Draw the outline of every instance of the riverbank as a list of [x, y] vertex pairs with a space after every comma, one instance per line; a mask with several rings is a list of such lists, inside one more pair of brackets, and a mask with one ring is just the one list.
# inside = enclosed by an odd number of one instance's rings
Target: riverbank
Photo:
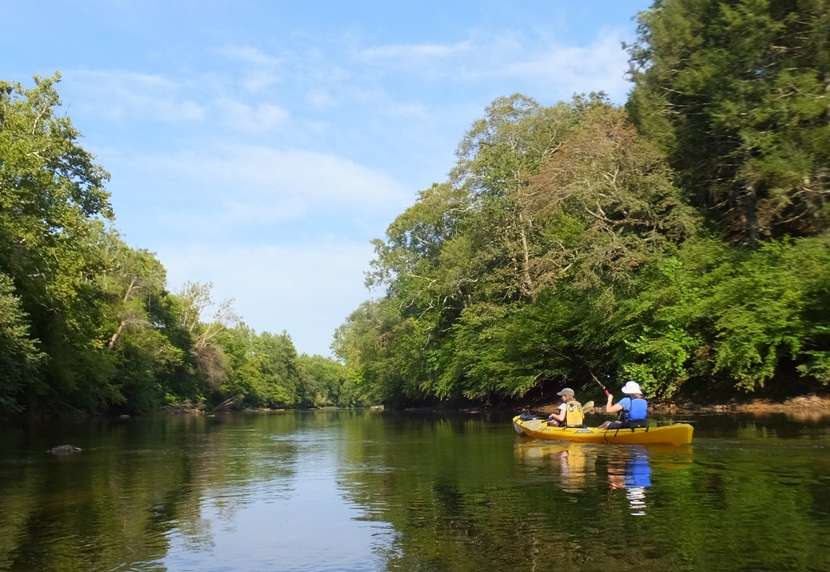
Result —
[[670, 413], [679, 411], [718, 412], [743, 412], [757, 414], [787, 413], [799, 416], [830, 416], [830, 396], [811, 394], [791, 398], [781, 401], [774, 400], [769, 398], [758, 398], [747, 401], [731, 401], [726, 403], [703, 405], [692, 402], [673, 402], [657, 403], [653, 405], [653, 411], [660, 413]]
[[[649, 405], [652, 413], [663, 414], [672, 414], [690, 412], [704, 412], [721, 413], [725, 412], [742, 413], [752, 413], [758, 415], [781, 413], [787, 413], [801, 418], [822, 417], [830, 416], [830, 395], [821, 395], [811, 394], [791, 398], [781, 401], [765, 398], [757, 398], [743, 401], [735, 399], [722, 403], [701, 404], [690, 400], [667, 401], [650, 401]], [[534, 410], [540, 413], [548, 414], [557, 410], [559, 401], [533, 406]], [[593, 412], [601, 413], [605, 404], [597, 403]]]

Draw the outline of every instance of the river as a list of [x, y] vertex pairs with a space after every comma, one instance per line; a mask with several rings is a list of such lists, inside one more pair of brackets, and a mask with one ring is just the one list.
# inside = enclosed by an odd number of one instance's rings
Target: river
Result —
[[[830, 420], [796, 420], [783, 415], [682, 415], [675, 418], [695, 424], [694, 445], [685, 448], [541, 443], [515, 435], [508, 414], [321, 411], [91, 420], [44, 421], [0, 426], [0, 571], [162, 570], [177, 571], [512, 571], [830, 570]], [[45, 450], [67, 442], [84, 449], [78, 453], [56, 457]]]

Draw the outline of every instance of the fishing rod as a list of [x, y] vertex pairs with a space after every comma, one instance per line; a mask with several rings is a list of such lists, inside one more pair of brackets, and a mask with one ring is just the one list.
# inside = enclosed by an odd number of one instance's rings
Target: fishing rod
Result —
[[611, 395], [604, 384], [592, 373], [590, 369], [588, 369], [589, 372], [592, 377], [596, 382], [604, 391], [606, 396], [610, 396]]

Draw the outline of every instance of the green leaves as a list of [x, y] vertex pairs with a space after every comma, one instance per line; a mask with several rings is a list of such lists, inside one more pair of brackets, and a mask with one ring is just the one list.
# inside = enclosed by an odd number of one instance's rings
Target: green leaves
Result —
[[708, 211], [728, 236], [755, 246], [759, 239], [794, 234], [815, 234], [828, 228], [830, 211], [826, 207], [830, 193], [830, 166], [827, 77], [830, 72], [830, 49], [827, 34], [830, 10], [826, 2], [775, 0], [698, 1], [670, 0], [641, 15], [639, 44], [630, 47], [633, 65], [632, 74], [636, 87], [628, 105], [640, 129], [669, 152], [670, 162], [695, 205]]
[[750, 391], [761, 387], [794, 363], [803, 375], [811, 375], [823, 382], [826, 353], [827, 341], [827, 286], [830, 252], [826, 236], [766, 243], [757, 251], [735, 250], [714, 239], [697, 240], [686, 244], [674, 256], [660, 261], [641, 277], [642, 290], [635, 296], [622, 302], [614, 318], [613, 344], [621, 344], [619, 358], [624, 372], [638, 377], [653, 394], [672, 395], [691, 377], [709, 379], [712, 387], [737, 388]]
[[681, 200], [660, 153], [638, 135], [622, 110], [596, 104], [586, 110], [571, 134], [521, 193], [520, 200], [527, 218], [546, 222], [540, 252], [531, 262], [536, 289], [554, 285], [562, 277], [571, 277], [580, 288], [597, 287], [605, 281], [627, 281], [634, 269], [660, 250], [667, 240], [681, 240], [695, 231], [696, 216]]
[[27, 317], [21, 308], [20, 299], [14, 295], [13, 283], [9, 277], [0, 273], [0, 410], [18, 411], [21, 407], [18, 401], [18, 396], [32, 381], [38, 374], [45, 355], [39, 351], [38, 345], [30, 337]]
[[695, 230], [695, 216], [681, 200], [660, 153], [640, 138], [623, 113], [595, 95], [545, 109], [525, 96], [516, 95], [495, 100], [461, 141], [458, 152], [459, 160], [448, 181], [420, 193], [417, 202], [390, 224], [385, 241], [374, 241], [377, 255], [367, 284], [389, 286], [383, 299], [363, 305], [338, 332], [335, 347], [354, 375], [390, 404], [404, 400], [474, 398], [522, 395], [543, 381], [566, 376], [583, 367], [575, 352], [593, 352], [602, 344], [588, 327], [602, 325], [615, 302], [613, 292], [603, 298], [590, 290], [605, 291], [607, 282], [630, 286], [636, 272], [672, 240], [681, 240]]
[[[721, 45], [730, 41], [717, 26], [749, 33], [738, 16], [718, 4], [669, 2], [670, 8], [644, 14], [641, 35], [651, 43], [631, 48], [645, 66], [633, 73], [639, 82], [628, 109], [642, 123], [642, 131], [630, 124], [627, 113], [596, 97], [545, 108], [520, 95], [497, 99], [459, 145], [459, 160], [448, 182], [430, 188], [388, 228], [386, 240], [375, 240], [377, 257], [368, 283], [388, 287], [381, 299], [365, 303], [338, 331], [335, 346], [353, 378], [390, 405], [422, 400], [480, 399], [520, 396], [547, 383], [590, 384], [587, 368], [639, 380], [651, 396], [671, 397], [685, 390], [691, 381], [698, 391], [751, 391], [801, 375], [814, 385], [830, 381], [828, 322], [830, 251], [820, 218], [797, 215], [785, 224], [813, 236], [767, 240], [754, 250], [728, 244], [719, 237], [687, 201], [724, 208], [720, 222], [754, 215], [756, 230], [779, 216], [811, 208], [793, 198], [825, 175], [816, 162], [819, 153], [803, 126], [816, 118], [815, 100], [788, 91], [815, 88], [815, 76], [802, 69], [780, 70], [780, 89], [770, 92], [734, 71], [735, 58], [768, 40], [740, 39], [737, 54]], [[755, 188], [753, 213], [747, 211], [748, 190], [729, 190], [730, 182], [763, 180], [763, 192]], [[676, 110], [678, 94], [666, 95], [665, 82], [672, 82], [699, 112], [686, 116]], [[765, 12], [758, 24], [770, 38], [792, 23], [785, 14], [773, 23]], [[679, 178], [661, 148], [680, 153], [681, 144], [697, 146], [678, 161]], [[680, 35], [686, 45], [665, 44], [669, 28]], [[707, 166], [705, 173], [686, 169], [684, 160], [701, 170], [709, 159], [724, 162]], [[737, 2], [741, 10], [769, 7], [766, 3]], [[707, 203], [722, 192], [734, 203]], [[818, 179], [804, 180], [803, 171], [812, 169]], [[691, 92], [711, 88], [715, 96]], [[727, 166], [733, 179], [722, 178]], [[767, 108], [755, 104], [766, 97]]]

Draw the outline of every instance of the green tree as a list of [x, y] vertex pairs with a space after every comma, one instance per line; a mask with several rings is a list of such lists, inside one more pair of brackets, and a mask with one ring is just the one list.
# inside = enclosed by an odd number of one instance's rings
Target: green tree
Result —
[[60, 101], [54, 85], [59, 79], [57, 74], [51, 79], [35, 78], [35, 88], [25, 89], [20, 84], [0, 81], [0, 270], [12, 279], [23, 310], [29, 317], [31, 335], [49, 357], [40, 376], [27, 386], [27, 403], [43, 402], [55, 404], [68, 401], [81, 408], [96, 408], [116, 394], [107, 382], [113, 371], [112, 357], [102, 352], [102, 308], [95, 277], [104, 268], [99, 243], [103, 231], [102, 219], [112, 217], [104, 185], [109, 175], [93, 162], [94, 157], [78, 145], [79, 133], [68, 118], [56, 114]]
[[789, 234], [808, 235], [827, 229], [830, 222], [830, 127], [828, 123], [830, 62], [830, 5], [824, 0], [658, 0], [649, 11], [640, 14], [639, 40], [630, 48], [634, 88], [628, 106], [640, 130], [663, 145], [691, 200], [719, 223], [728, 235], [755, 247], [759, 239]]
[[19, 398], [25, 388], [39, 373], [39, 369], [45, 356], [31, 338], [25, 313], [21, 309], [20, 299], [15, 295], [11, 278], [0, 273], [0, 410], [18, 410], [22, 408]]
[[[213, 302], [211, 294], [213, 283], [201, 283], [187, 281], [176, 295], [178, 302], [178, 327], [189, 336], [190, 356], [193, 360], [200, 377], [204, 383], [208, 392], [217, 392], [225, 381], [228, 366], [227, 358], [222, 344], [217, 342], [216, 338], [231, 327], [241, 322], [241, 318], [233, 308], [233, 299], [225, 299], [218, 303]], [[203, 313], [212, 309], [214, 313], [211, 322], [203, 322]]]
[[289, 407], [297, 405], [308, 405], [305, 395], [300, 387], [300, 376], [297, 362], [298, 356], [290, 336], [285, 332], [276, 336], [266, 331], [259, 335], [243, 322], [232, 328], [226, 328], [217, 335], [217, 346], [226, 357], [227, 361], [223, 369], [225, 378], [218, 390], [223, 399], [241, 397], [246, 405], [258, 407]]
[[537, 175], [531, 177], [519, 197], [527, 217], [535, 219], [539, 228], [538, 255], [530, 263], [537, 289], [555, 285], [558, 279], [567, 278], [579, 289], [630, 280], [634, 270], [670, 242], [680, 242], [695, 231], [696, 214], [683, 203], [661, 153], [641, 137], [630, 123], [624, 110], [596, 103], [582, 113], [579, 123]]
[[131, 248], [123, 242], [116, 232], [112, 231], [104, 236], [101, 244], [106, 262], [106, 270], [97, 277], [105, 302], [105, 313], [112, 332], [107, 343], [107, 350], [116, 356], [117, 365], [113, 380], [120, 392], [120, 400], [129, 410], [152, 411], [159, 407], [170, 393], [172, 378], [184, 366], [185, 348], [176, 347], [166, 335], [165, 328], [174, 322], [173, 316], [164, 310], [169, 306], [165, 269], [151, 252]]
[[335, 348], [350, 369], [389, 403], [428, 398], [444, 399], [519, 396], [547, 380], [584, 370], [584, 362], [607, 351], [608, 322], [618, 298], [633, 294], [637, 272], [671, 245], [697, 232], [697, 216], [682, 200], [661, 152], [637, 133], [623, 110], [612, 107], [599, 94], [546, 108], [521, 95], [497, 99], [459, 144], [458, 161], [449, 181], [420, 193], [417, 201], [389, 226], [386, 241], [374, 241], [377, 255], [368, 285], [387, 284], [386, 296], [359, 308], [341, 329]]
[[307, 405], [322, 406], [333, 405], [341, 407], [359, 407], [371, 404], [361, 392], [361, 388], [352, 383], [348, 376], [345, 365], [334, 359], [317, 355], [300, 354], [297, 361], [300, 378], [299, 388], [304, 401]]
[[638, 293], [622, 301], [610, 321], [611, 328], [606, 347], [622, 373], [638, 378], [651, 395], [672, 396], [689, 380], [695, 380], [697, 391], [727, 393], [738, 389], [750, 391], [764, 387], [775, 379], [779, 390], [795, 385], [794, 379], [799, 374], [804, 378], [802, 387], [829, 383], [830, 343], [827, 314], [830, 259], [827, 235], [789, 240], [775, 240], [765, 243], [756, 251], [735, 248], [717, 239], [701, 238], [686, 243], [675, 253], [655, 261], [640, 274]]

